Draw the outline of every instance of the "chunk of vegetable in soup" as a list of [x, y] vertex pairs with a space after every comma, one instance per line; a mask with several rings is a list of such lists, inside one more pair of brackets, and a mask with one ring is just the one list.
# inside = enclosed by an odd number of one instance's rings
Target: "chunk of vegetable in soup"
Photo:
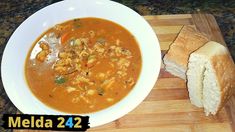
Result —
[[56, 25], [48, 30], [39, 37], [28, 54], [25, 66], [25, 73], [27, 82], [34, 95], [45, 104], [55, 109], [66, 112], [73, 113], [86, 113], [95, 112], [111, 106], [125, 97], [131, 90], [134, 86], [140, 73], [142, 60], [140, 50], [134, 37], [125, 29], [119, 25], [110, 21], [96, 18], [82, 18], [72, 20]]

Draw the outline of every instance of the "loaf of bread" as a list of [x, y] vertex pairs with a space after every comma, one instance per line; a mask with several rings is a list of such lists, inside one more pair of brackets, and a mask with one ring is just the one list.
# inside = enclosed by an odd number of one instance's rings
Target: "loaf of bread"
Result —
[[211, 114], [215, 115], [225, 104], [230, 97], [235, 91], [235, 65], [226, 47], [216, 42], [210, 41], [190, 55], [187, 73], [187, 83], [190, 99], [193, 104], [199, 107], [204, 107], [205, 114], [207, 115]]
[[192, 52], [196, 50], [202, 46], [207, 42], [209, 41], [206, 36], [198, 32], [195, 27], [191, 26], [184, 26], [181, 30], [181, 31], [175, 40], [171, 45], [170, 48], [166, 54], [163, 59], [163, 63], [164, 61], [166, 71], [167, 71], [174, 75], [186, 80], [186, 73], [189, 56]]

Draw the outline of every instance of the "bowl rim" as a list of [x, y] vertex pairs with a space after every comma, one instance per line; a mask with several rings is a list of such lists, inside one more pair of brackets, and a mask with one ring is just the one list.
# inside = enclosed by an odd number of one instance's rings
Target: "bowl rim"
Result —
[[[108, 111], [101, 110], [102, 112], [98, 111], [93, 113], [85, 114], [80, 114], [78, 115], [83, 115], [94, 116], [94, 114], [101, 114], [97, 117], [107, 117], [107, 118], [102, 118], [102, 120], [98, 119], [92, 119], [91, 123], [91, 127], [102, 125], [115, 120], [123, 116], [131, 111], [139, 105], [147, 96], [150, 92], [154, 85], [158, 77], [160, 71], [161, 59], [161, 55], [159, 43], [158, 39], [150, 25], [148, 24], [144, 18], [128, 7], [116, 2], [107, 0], [87, 0], [86, 2], [96, 2], [99, 4], [106, 4], [115, 6], [119, 6], [120, 8], [124, 8], [128, 11], [132, 13], [129, 13], [136, 16], [144, 25], [152, 36], [156, 44], [155, 47], [156, 53], [153, 53], [153, 56], [157, 57], [155, 62], [154, 65], [156, 66], [153, 70], [153, 74], [157, 74], [151, 77], [153, 78], [148, 78], [148, 81], [152, 83], [147, 85], [149, 85], [149, 88], [145, 89], [147, 90], [142, 92], [143, 95], [139, 97], [141, 98], [136, 99], [138, 103], [132, 104], [126, 107], [123, 106], [125, 105], [121, 105], [124, 109], [125, 110], [119, 109], [121, 110], [117, 114], [113, 114], [111, 118], [108, 118], [107, 113], [106, 112]], [[57, 7], [66, 4], [76, 2], [84, 2], [83, 0], [69, 0], [65, 1], [61, 1], [47, 6], [41, 9], [34, 13], [29, 17], [21, 23], [11, 36], [7, 43], [3, 53], [1, 65], [1, 75], [4, 88], [8, 96], [14, 105], [25, 114], [29, 114], [29, 112], [22, 108], [23, 106], [17, 102], [14, 96], [16, 93], [12, 94], [12, 91], [9, 90], [9, 87], [14, 86], [9, 84], [10, 83], [11, 83], [6, 77], [8, 73], [7, 73], [6, 69], [8, 69], [5, 64], [8, 60], [7, 59], [9, 55], [8, 53], [11, 51], [12, 46], [11, 42], [14, 41], [14, 37], [17, 36], [19, 30], [22, 29], [26, 22], [37, 16], [39, 14], [51, 8]], [[62, 112], [49, 107], [49, 108], [54, 110], [58, 112], [59, 113], [50, 113], [51, 114], [67, 114], [69, 113]], [[134, 88], [125, 96], [129, 96], [130, 94], [136, 86], [134, 86]], [[143, 71], [141, 68], [141, 72], [139, 76], [138, 82]], [[141, 48], [141, 53], [143, 56], [143, 52]], [[141, 63], [144, 63], [143, 59]], [[114, 104], [116, 106], [120, 101], [118, 103]], [[120, 23], [115, 22], [115, 23], [119, 24]], [[46, 111], [41, 111], [42, 113]], [[36, 114], [33, 111], [32, 113]], [[48, 113], [44, 113], [44, 114], [48, 114]], [[46, 104], [41, 103], [44, 105]], [[27, 83], [26, 80], [25, 83]], [[111, 111], [114, 109], [110, 110]]]

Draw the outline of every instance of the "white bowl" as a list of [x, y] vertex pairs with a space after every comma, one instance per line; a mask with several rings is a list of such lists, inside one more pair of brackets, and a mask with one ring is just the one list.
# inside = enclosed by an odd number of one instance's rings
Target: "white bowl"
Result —
[[154, 32], [149, 24], [144, 19], [144, 18], [129, 8], [118, 3], [106, 0], [66, 0], [48, 6], [38, 11], [27, 19], [18, 27], [9, 40], [3, 54], [1, 69], [2, 75], [2, 79], [5, 90], [10, 99], [17, 108], [22, 112], [26, 114], [54, 114], [61, 115], [70, 113], [64, 113], [56, 110], [45, 105], [34, 96], [29, 89], [25, 79], [24, 66], [27, 54], [34, 41], [45, 31], [56, 24], [75, 18], [88, 17], [96, 17], [110, 20], [119, 24], [126, 28], [134, 35], [140, 46], [142, 57], [142, 68], [139, 79], [131, 92], [122, 100], [109, 108], [90, 114], [84, 114], [90, 116], [90, 126], [92, 127], [108, 123], [121, 117], [129, 112], [139, 105], [150, 92], [157, 80], [160, 69], [161, 55], [159, 46], [159, 42]]

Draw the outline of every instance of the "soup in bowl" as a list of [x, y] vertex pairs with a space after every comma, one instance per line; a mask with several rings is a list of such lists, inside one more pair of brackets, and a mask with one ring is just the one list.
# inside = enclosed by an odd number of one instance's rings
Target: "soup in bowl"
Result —
[[31, 90], [36, 97], [48, 106], [65, 112], [78, 114], [94, 112], [109, 107], [125, 97], [134, 86], [140, 73], [141, 67], [141, 55], [139, 47], [134, 37], [130, 32], [121, 26], [113, 22], [98, 18], [78, 18], [54, 26], [41, 35], [37, 40], [28, 54], [25, 65], [25, 70], [26, 80]]
[[7, 44], [3, 55], [1, 69], [3, 85], [8, 96], [13, 103], [22, 113], [29, 114], [43, 114], [64, 115], [73, 114], [88, 115], [91, 128], [100, 125], [110, 122], [123, 116], [138, 106], [150, 92], [156, 81], [159, 73], [161, 61], [161, 54], [158, 39], [151, 27], [142, 17], [132, 10], [118, 3], [106, 0], [70, 0], [59, 2], [46, 7], [36, 12], [22, 23], [15, 31], [10, 38]]

